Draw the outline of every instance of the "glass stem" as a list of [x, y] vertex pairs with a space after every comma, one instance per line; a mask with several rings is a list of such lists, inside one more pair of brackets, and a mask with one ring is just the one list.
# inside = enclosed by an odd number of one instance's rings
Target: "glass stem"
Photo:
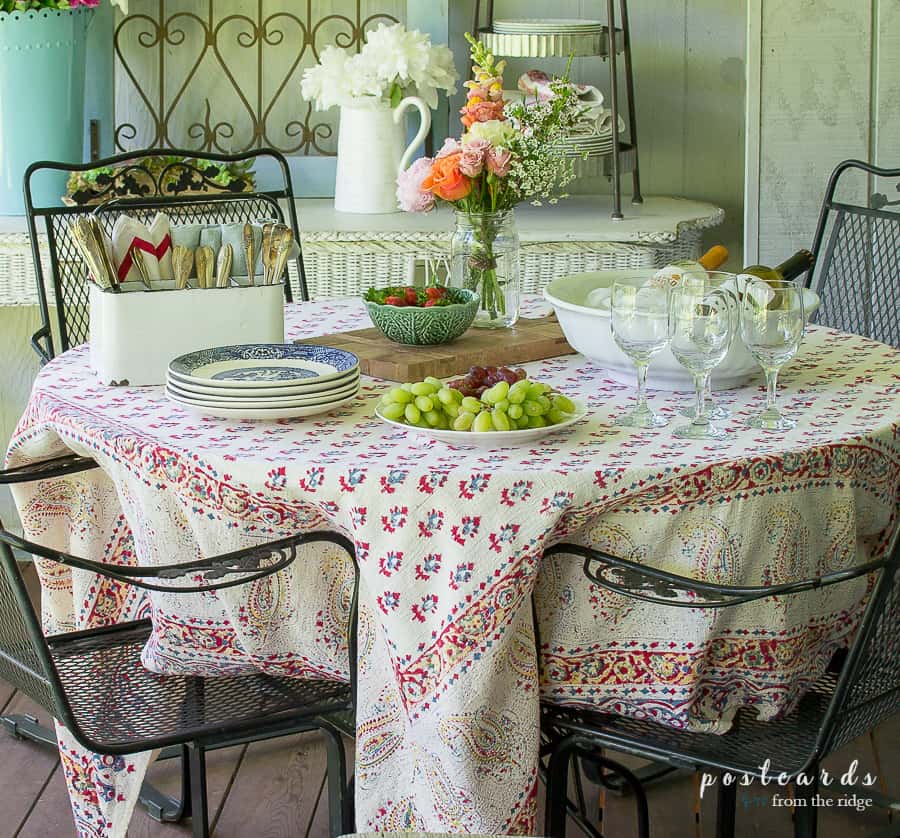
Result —
[[635, 409], [636, 412], [647, 412], [649, 409], [646, 396], [646, 379], [649, 366], [647, 362], [636, 362], [637, 374], [637, 405]]
[[766, 411], [778, 412], [777, 403], [777, 386], [778, 368], [766, 368], [765, 372], [767, 393], [766, 398]]
[[696, 399], [696, 409], [694, 418], [692, 424], [698, 426], [705, 426], [710, 423], [706, 414], [706, 394], [709, 377], [709, 372], [694, 376], [695, 391]]

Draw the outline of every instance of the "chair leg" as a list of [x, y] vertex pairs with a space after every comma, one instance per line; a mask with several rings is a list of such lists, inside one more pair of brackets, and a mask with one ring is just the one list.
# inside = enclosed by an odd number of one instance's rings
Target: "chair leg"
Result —
[[814, 764], [805, 773], [813, 778], [813, 782], [807, 786], [794, 785], [794, 798], [804, 803], [794, 806], [794, 838], [817, 838], [817, 809], [812, 803], [818, 792], [818, 783], [819, 769], [818, 764]]
[[552, 750], [547, 767], [546, 786], [545, 835], [551, 838], [565, 838], [567, 814], [567, 795], [569, 771], [572, 755], [577, 749], [577, 736], [571, 735], [561, 740]]
[[[565, 838], [567, 819], [570, 810], [568, 798], [568, 777], [573, 755], [577, 754], [614, 774], [619, 788], [628, 788], [634, 798], [637, 810], [637, 838], [650, 838], [649, 809], [646, 794], [641, 782], [634, 773], [621, 764], [602, 755], [600, 749], [588, 738], [572, 733], [556, 744], [551, 752], [546, 774], [546, 809], [545, 834], [551, 838]], [[591, 827], [578, 822], [577, 809], [572, 813], [581, 828], [594, 835], [600, 834]], [[597, 775], [602, 785], [606, 786], [608, 779], [601, 770]]]
[[198, 743], [193, 743], [187, 746], [189, 759], [189, 781], [191, 808], [192, 830], [192, 838], [209, 838], [209, 825], [205, 749]]
[[175, 799], [163, 793], [147, 782], [143, 783], [140, 791], [139, 804], [143, 806], [150, 817], [158, 822], [165, 823], [176, 823], [191, 816], [191, 778], [190, 759], [188, 745], [172, 746], [178, 749], [181, 768], [180, 772], [181, 792], [179, 799]]
[[736, 783], [726, 785], [722, 783], [722, 777], [720, 777], [720, 783], [717, 797], [716, 820], [716, 838], [734, 838], [735, 832], [737, 789]]
[[327, 776], [330, 835], [334, 838], [354, 832], [354, 809], [348, 786], [346, 754], [340, 732], [324, 725], [321, 729], [325, 736], [327, 759]]

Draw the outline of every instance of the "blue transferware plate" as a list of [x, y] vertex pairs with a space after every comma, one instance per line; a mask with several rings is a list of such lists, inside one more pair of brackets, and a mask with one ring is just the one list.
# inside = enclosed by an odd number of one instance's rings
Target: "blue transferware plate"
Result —
[[342, 377], [358, 368], [359, 359], [354, 353], [332, 347], [310, 344], [248, 344], [204, 349], [181, 356], [170, 362], [169, 371], [171, 378], [189, 383], [214, 385], [218, 388], [296, 387], [306, 385], [315, 385]]

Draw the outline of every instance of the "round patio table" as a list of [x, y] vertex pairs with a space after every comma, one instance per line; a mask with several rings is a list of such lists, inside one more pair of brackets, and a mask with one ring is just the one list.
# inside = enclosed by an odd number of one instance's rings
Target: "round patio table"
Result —
[[[764, 719], [790, 710], [855, 628], [868, 581], [718, 612], [656, 607], [594, 588], [565, 556], [541, 563], [542, 548], [564, 538], [703, 579], [732, 584], [770, 584], [852, 565], [880, 554], [897, 513], [900, 485], [900, 352], [861, 338], [810, 326], [801, 352], [781, 376], [781, 398], [799, 423], [790, 433], [768, 434], [746, 428], [746, 418], [764, 405], [761, 380], [717, 396], [732, 412], [722, 445], [679, 440], [670, 435], [687, 395], [652, 393], [653, 408], [671, 420], [668, 429], [634, 430], [612, 425], [634, 392], [577, 354], [525, 365], [530, 375], [588, 403], [590, 414], [578, 424], [525, 447], [493, 449], [454, 447], [381, 423], [372, 413], [386, 383], [365, 378], [358, 400], [325, 416], [264, 422], [227, 421], [191, 413], [168, 401], [161, 387], [109, 388], [97, 385], [85, 346], [66, 353], [42, 369], [8, 453], [12, 466], [68, 450], [93, 456], [102, 469], [16, 490], [25, 535], [55, 548], [106, 561], [148, 564], [212, 555], [309, 528], [340, 528], [354, 539], [362, 573], [356, 763], [357, 827], [371, 831], [534, 832], [540, 697], [656, 720], [677, 727], [723, 732], [740, 706], [756, 707]], [[142, 660], [159, 672], [234, 673], [250, 668], [347, 678], [345, 629], [351, 579], [347, 557], [318, 548], [272, 578], [207, 596], [152, 594], [150, 602], [128, 587], [39, 563], [46, 631], [60, 631], [151, 614], [155, 629]], [[113, 765], [90, 759], [62, 729], [60, 740], [76, 818], [107, 835], [123, 835], [150, 755], [136, 755]], [[360, 328], [368, 322], [360, 300], [290, 305], [285, 312], [290, 339]], [[529, 605], [535, 595], [543, 645], [539, 683]], [[529, 296], [525, 315], [546, 313], [544, 303]]]

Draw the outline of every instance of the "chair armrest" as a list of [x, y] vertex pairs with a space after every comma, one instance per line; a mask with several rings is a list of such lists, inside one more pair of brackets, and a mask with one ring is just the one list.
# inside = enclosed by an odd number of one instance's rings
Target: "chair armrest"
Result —
[[690, 608], [723, 608], [769, 597], [791, 595], [848, 581], [884, 568], [889, 563], [889, 556], [856, 567], [781, 585], [741, 587], [705, 582], [650, 567], [578, 544], [560, 543], [545, 550], [543, 556], [571, 554], [583, 559], [583, 572], [593, 583], [620, 594], [661, 605]]
[[74, 454], [68, 454], [47, 460], [0, 471], [0, 485], [33, 482], [80, 472], [99, 467], [97, 463], [92, 459]]
[[[53, 351], [51, 331], [49, 327], [45, 325], [32, 334], [30, 341], [31, 346], [39, 357], [41, 366], [43, 366], [53, 358]], [[44, 345], [40, 342], [44, 340]]]
[[[275, 541], [196, 561], [152, 567], [133, 567], [116, 565], [84, 559], [33, 543], [0, 528], [0, 541], [28, 553], [74, 568], [93, 572], [147, 590], [171, 593], [196, 593], [223, 589], [255, 581], [282, 570], [291, 564], [296, 557], [296, 548], [304, 544], [327, 541], [338, 545], [355, 557], [354, 545], [348, 538], [336, 532], [316, 532], [296, 535]], [[191, 584], [159, 584], [145, 580], [152, 579], [172, 582], [182, 578], [194, 579]], [[197, 582], [195, 577], [201, 577], [203, 584]]]

